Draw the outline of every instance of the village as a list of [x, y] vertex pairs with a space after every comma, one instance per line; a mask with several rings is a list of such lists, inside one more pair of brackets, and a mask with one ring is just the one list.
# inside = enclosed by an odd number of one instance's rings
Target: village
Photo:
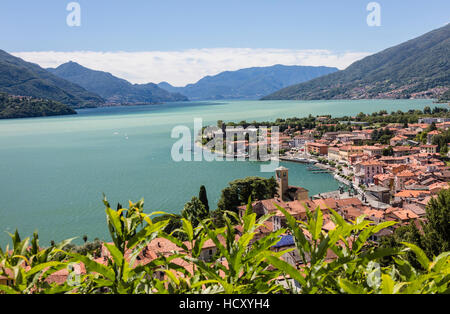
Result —
[[[288, 125], [277, 135], [281, 154], [278, 160], [308, 164], [308, 170], [319, 173], [328, 172], [343, 184], [338, 191], [310, 195], [306, 189], [289, 185], [289, 170], [283, 166], [276, 170], [276, 179], [278, 183], [278, 196], [272, 199], [256, 201], [252, 203], [254, 211], [261, 215], [276, 213], [260, 231], [261, 235], [279, 230], [285, 226], [284, 215], [276, 208], [279, 206], [285, 209], [298, 220], [306, 221], [306, 208], [313, 210], [319, 207], [324, 213], [324, 232], [332, 230], [335, 226], [331, 219], [329, 209], [336, 211], [348, 221], [354, 221], [362, 215], [376, 223], [387, 221], [394, 221], [398, 224], [377, 234], [370, 240], [377, 241], [382, 237], [393, 234], [395, 229], [412, 223], [421, 228], [421, 221], [426, 221], [426, 207], [432, 198], [436, 198], [440, 191], [450, 188], [450, 169], [448, 159], [450, 155], [450, 143], [446, 142], [445, 148], [433, 143], [436, 136], [441, 136], [450, 129], [450, 118], [434, 117], [419, 118], [417, 123], [388, 123], [382, 129], [391, 134], [387, 139], [387, 143], [373, 143], [373, 133], [381, 132], [366, 122], [341, 122], [349, 126], [346, 131], [325, 132], [318, 138], [318, 127], [336, 128], [337, 124], [326, 123], [331, 117], [316, 117], [317, 127], [299, 131]], [[235, 137], [233, 141], [224, 144], [224, 147], [233, 147], [235, 157], [248, 154], [249, 144], [248, 137], [244, 140]], [[286, 235], [279, 245], [293, 245], [292, 236]], [[235, 133], [241, 126], [221, 129], [226, 133], [227, 129]], [[268, 145], [275, 136], [269, 132]], [[241, 217], [247, 206], [239, 207]], [[421, 135], [424, 139], [424, 144], [417, 140]], [[292, 262], [296, 259], [291, 256], [287, 258]], [[254, 127], [246, 125], [249, 130]]]

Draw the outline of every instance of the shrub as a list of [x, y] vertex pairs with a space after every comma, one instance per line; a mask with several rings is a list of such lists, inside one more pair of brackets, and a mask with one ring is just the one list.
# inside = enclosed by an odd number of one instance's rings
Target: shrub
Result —
[[[392, 227], [396, 222], [384, 222], [377, 225], [361, 216], [355, 221], [346, 222], [335, 210], [329, 209], [335, 228], [327, 232], [323, 232], [324, 214], [320, 208], [306, 211], [307, 221], [298, 221], [283, 208], [277, 207], [285, 216], [287, 228], [259, 237], [258, 228], [273, 215], [266, 215], [258, 218], [251, 207], [251, 199], [242, 218], [231, 212], [224, 212], [225, 227], [215, 228], [210, 219], [202, 220], [196, 229], [188, 220], [182, 218], [182, 225], [178, 232], [184, 233], [187, 240], [183, 242], [163, 231], [170, 220], [153, 221], [150, 216], [164, 213], [143, 214], [143, 200], [136, 203], [130, 202], [128, 209], [113, 210], [105, 199], [107, 222], [112, 242], [103, 244], [108, 253], [106, 264], [100, 263], [92, 257], [65, 250], [71, 239], [47, 249], [40, 249], [36, 233], [28, 247], [29, 239], [21, 241], [18, 231], [12, 236], [13, 250], [0, 251], [0, 275], [12, 276], [14, 282], [10, 286], [0, 285], [0, 291], [7, 293], [123, 293], [127, 294], [170, 293], [245, 294], [266, 293], [356, 293], [360, 294], [423, 293], [449, 293], [450, 252], [445, 252], [431, 259], [416, 245], [404, 242], [401, 247], [379, 247], [370, 242], [369, 238], [383, 229]], [[145, 264], [138, 263], [138, 257], [145, 246], [156, 237], [166, 238], [180, 249], [170, 255], [162, 255]], [[78, 280], [68, 280], [62, 284], [50, 284], [44, 281], [51, 274], [72, 265], [84, 263], [86, 271]], [[270, 250], [287, 231], [295, 238], [295, 248], [277, 252]], [[202, 248], [208, 239], [216, 245], [217, 252], [210, 262], [201, 258]], [[280, 258], [294, 250], [300, 258], [300, 266], [293, 265]], [[407, 251], [415, 254], [423, 270], [416, 269], [404, 258]], [[237, 239], [232, 219], [242, 225], [242, 235]], [[386, 257], [391, 257], [394, 263], [381, 267], [379, 262]], [[285, 287], [282, 278], [293, 281], [297, 284]], [[329, 259], [330, 252], [336, 257]], [[183, 263], [191, 266], [182, 267]]]

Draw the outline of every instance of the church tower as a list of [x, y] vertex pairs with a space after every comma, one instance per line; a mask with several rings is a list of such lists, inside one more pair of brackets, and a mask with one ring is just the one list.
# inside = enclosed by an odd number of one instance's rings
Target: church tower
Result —
[[276, 169], [276, 180], [278, 184], [278, 193], [281, 199], [284, 200], [287, 198], [286, 193], [289, 188], [288, 179], [288, 169], [284, 167], [280, 167]]

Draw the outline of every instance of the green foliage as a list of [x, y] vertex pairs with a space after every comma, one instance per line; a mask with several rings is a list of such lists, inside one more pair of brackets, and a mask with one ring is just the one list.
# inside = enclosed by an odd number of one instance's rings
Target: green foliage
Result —
[[437, 135], [434, 135], [432, 139], [432, 144], [437, 145], [438, 145], [438, 150], [436, 151], [446, 153], [444, 152], [448, 151], [448, 143], [450, 143], [450, 130], [447, 130], [442, 133]]
[[[389, 236], [383, 237], [381, 244], [384, 247], [401, 247], [403, 242], [408, 242], [421, 248], [425, 253], [428, 258], [439, 255], [450, 250], [450, 190], [442, 190], [436, 199], [431, 199], [426, 208], [426, 223], [421, 223], [422, 231], [419, 230], [414, 223], [396, 229], [393, 235]], [[409, 253], [406, 256], [407, 261], [415, 267], [420, 269], [420, 264], [415, 254]], [[392, 259], [386, 259], [383, 263], [390, 263]]]
[[206, 211], [208, 211], [208, 213], [210, 209], [208, 200], [207, 195], [206, 188], [203, 184], [200, 188], [199, 195], [199, 199], [205, 207]]
[[94, 257], [100, 257], [101, 253], [102, 243], [103, 242], [98, 239], [96, 239], [92, 242], [87, 242], [87, 241], [82, 245], [77, 246], [72, 244], [67, 245], [66, 250], [77, 253], [83, 255], [90, 255]]
[[67, 291], [67, 285], [60, 286], [48, 284], [45, 280], [48, 276], [57, 271], [67, 268], [68, 263], [62, 260], [66, 254], [60, 254], [60, 250], [66, 247], [73, 239], [64, 241], [50, 248], [44, 249], [39, 246], [39, 241], [37, 233], [34, 233], [30, 243], [30, 237], [22, 240], [17, 230], [14, 234], [10, 234], [12, 242], [12, 250], [7, 246], [5, 252], [0, 249], [0, 275], [12, 280], [13, 283], [7, 286], [0, 284], [0, 291], [9, 294], [28, 294], [32, 293], [37, 294], [43, 293], [45, 294], [58, 293]]
[[394, 137], [394, 133], [387, 128], [382, 128], [378, 130], [376, 129], [375, 129], [372, 134], [371, 138], [374, 143], [389, 144], [390, 140]]
[[438, 255], [444, 252], [450, 251], [450, 190], [448, 189], [440, 192], [436, 199], [431, 199], [426, 209], [426, 215], [427, 223], [423, 225], [423, 236], [421, 244], [427, 255], [429, 257]]
[[176, 237], [181, 237], [181, 234], [178, 232], [176, 230], [182, 227], [182, 217], [181, 215], [169, 214], [163, 214], [165, 215], [160, 215], [155, 217], [152, 219], [153, 223], [154, 223], [162, 221], [168, 221], [167, 225], [163, 228], [163, 231], [168, 234], [172, 234]]
[[386, 147], [388, 148], [383, 149], [383, 156], [393, 156], [394, 154], [393, 147], [391, 146]]
[[26, 97], [21, 98], [9, 96], [3, 93], [0, 93], [0, 119], [19, 118], [34, 117], [77, 114], [75, 110], [63, 104], [53, 101], [41, 99], [37, 99]]
[[272, 199], [277, 191], [277, 185], [276, 180], [272, 177], [269, 179], [257, 177], [247, 177], [249, 178], [235, 180], [229, 183], [229, 187], [225, 188], [222, 192], [221, 197], [218, 203], [218, 209], [221, 211], [231, 210], [229, 211], [236, 211], [237, 207], [246, 203], [250, 197], [254, 200]]
[[181, 216], [192, 223], [194, 227], [197, 227], [201, 221], [209, 217], [209, 212], [206, 208], [205, 206], [199, 198], [195, 197], [193, 197], [190, 202], [186, 203], [181, 213]]
[[440, 96], [439, 101], [442, 102], [450, 102], [450, 89], [447, 90], [447, 91]]
[[[347, 222], [337, 213], [330, 209], [335, 228], [327, 233], [323, 231], [324, 215], [321, 209], [307, 210], [307, 221], [298, 221], [283, 208], [278, 208], [285, 216], [287, 227], [259, 238], [259, 229], [272, 215], [263, 216], [258, 219], [252, 209], [250, 198], [243, 218], [232, 212], [223, 212], [225, 225], [219, 229], [208, 219], [202, 220], [196, 228], [188, 219], [182, 219], [182, 225], [177, 231], [184, 234], [187, 241], [183, 242], [163, 231], [169, 220], [152, 221], [151, 216], [163, 214], [159, 212], [149, 215], [144, 213], [142, 200], [136, 203], [130, 202], [128, 210], [120, 207], [114, 211], [105, 199], [107, 223], [113, 243], [104, 243], [106, 263], [101, 263], [90, 255], [83, 255], [65, 250], [69, 240], [48, 249], [40, 249], [36, 233], [29, 246], [29, 239], [21, 240], [17, 231], [12, 237], [13, 250], [0, 251], [0, 275], [12, 274], [13, 285], [0, 285], [2, 293], [22, 293], [143, 294], [156, 293], [185, 294], [189, 293], [202, 294], [311, 293], [355, 293], [359, 294], [424, 293], [449, 293], [450, 252], [445, 252], [431, 259], [418, 246], [404, 242], [399, 248], [384, 248], [372, 244], [368, 239], [383, 229], [391, 227], [396, 222], [385, 222], [377, 225], [361, 216], [355, 221]], [[146, 264], [139, 263], [138, 257], [144, 248], [156, 237], [166, 238], [180, 248], [171, 254], [159, 256]], [[84, 265], [87, 272], [74, 277], [70, 273], [66, 283], [49, 285], [45, 280], [50, 274], [80, 263]], [[295, 238], [295, 248], [274, 252], [273, 247], [286, 232], [290, 232]], [[202, 249], [207, 241], [212, 241], [217, 249], [214, 257], [209, 260], [203, 259]], [[300, 265], [290, 264], [280, 257], [295, 252], [300, 258]], [[420, 270], [412, 266], [404, 257], [407, 252], [414, 254], [420, 264]], [[237, 238], [232, 220], [242, 226], [242, 234]], [[392, 257], [393, 263], [382, 267], [379, 261], [388, 256]], [[293, 280], [296, 284], [283, 284], [284, 280]], [[336, 257], [330, 260], [330, 253]]]

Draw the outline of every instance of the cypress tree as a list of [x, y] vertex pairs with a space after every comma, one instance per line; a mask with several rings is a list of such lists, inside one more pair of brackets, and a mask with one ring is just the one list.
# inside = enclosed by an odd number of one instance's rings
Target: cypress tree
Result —
[[208, 201], [206, 189], [204, 185], [203, 184], [200, 188], [199, 194], [199, 198], [201, 202], [202, 202], [205, 207], [206, 211], [209, 212], [209, 203]]

